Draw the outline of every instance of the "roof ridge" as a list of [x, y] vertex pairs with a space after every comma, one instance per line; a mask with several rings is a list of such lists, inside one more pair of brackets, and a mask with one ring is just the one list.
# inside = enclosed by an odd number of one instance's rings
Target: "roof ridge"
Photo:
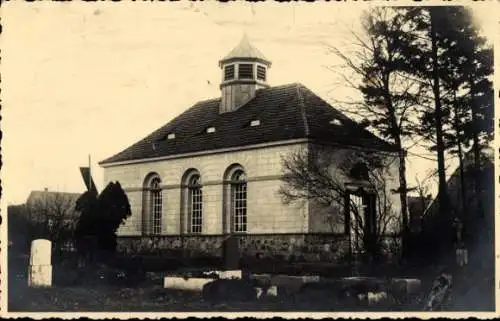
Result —
[[74, 192], [59, 191], [49, 190], [33, 190], [29, 192], [33, 193], [31, 192], [44, 193], [51, 193], [68, 194], [78, 194], [78, 195], [82, 193]]
[[301, 114], [304, 124], [305, 136], [308, 137], [310, 133], [305, 110], [305, 105], [303, 97], [300, 91], [300, 85], [299, 83], [295, 83], [297, 96], [299, 101], [299, 105]]

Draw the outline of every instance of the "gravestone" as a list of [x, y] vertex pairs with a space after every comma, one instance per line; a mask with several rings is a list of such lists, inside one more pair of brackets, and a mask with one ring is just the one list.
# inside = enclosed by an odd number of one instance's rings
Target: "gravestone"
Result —
[[51, 241], [43, 239], [38, 239], [31, 242], [31, 247], [29, 267], [28, 276], [28, 286], [33, 287], [50, 287], [52, 284], [52, 276], [51, 253]]
[[435, 279], [431, 290], [428, 296], [425, 301], [424, 310], [427, 311], [435, 311], [440, 309], [448, 298], [450, 294], [452, 285], [452, 276], [449, 274], [443, 273]]
[[223, 245], [223, 250], [224, 270], [239, 270], [240, 251], [239, 246], [239, 241], [238, 237], [234, 236], [229, 236], [224, 240]]
[[456, 250], [456, 258], [458, 266], [462, 267], [468, 264], [468, 253], [467, 249], [463, 248], [459, 248], [457, 249]]

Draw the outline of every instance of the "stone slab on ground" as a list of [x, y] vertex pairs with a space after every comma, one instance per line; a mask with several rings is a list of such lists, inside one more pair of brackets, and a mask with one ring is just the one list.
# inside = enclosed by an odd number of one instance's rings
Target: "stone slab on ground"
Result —
[[257, 285], [267, 291], [267, 289], [273, 287], [271, 291], [274, 294], [271, 296], [281, 295], [292, 294], [298, 292], [303, 285], [307, 283], [315, 282], [319, 282], [320, 278], [319, 276], [298, 276], [282, 275], [260, 274], [254, 274], [249, 277], [258, 284]]
[[211, 278], [195, 278], [173, 277], [164, 277], [164, 288], [180, 290], [195, 291], [201, 292], [206, 284], [216, 280]]
[[177, 289], [177, 290], [202, 291], [204, 286], [208, 283], [213, 281], [217, 279], [235, 279], [242, 280], [242, 270], [229, 270], [227, 271], [210, 271], [202, 273], [203, 277], [177, 276], [168, 276], [164, 278], [164, 288]]
[[208, 274], [212, 274], [216, 275], [221, 279], [242, 279], [242, 270], [229, 270], [221, 271], [215, 270], [217, 271], [210, 271], [206, 273]]
[[384, 291], [387, 290], [392, 292], [397, 291], [406, 294], [414, 294], [419, 292], [421, 287], [421, 280], [414, 278], [388, 278], [366, 277], [348, 277], [339, 279], [329, 278], [320, 278], [320, 283], [335, 284], [345, 288], [357, 288], [361, 290], [365, 289], [369, 291], [378, 290]]
[[271, 286], [276, 286], [279, 293], [289, 293], [289, 294], [297, 292], [304, 284], [309, 283], [315, 283], [319, 282], [320, 278], [319, 276], [296, 276], [280, 275], [276, 275], [271, 278]]
[[202, 295], [204, 301], [215, 303], [216, 302], [245, 301], [253, 301], [259, 298], [262, 293], [258, 288], [253, 287], [253, 284], [249, 280], [235, 279], [219, 279], [207, 283], [203, 286]]
[[422, 283], [420, 279], [410, 278], [395, 278], [391, 279], [391, 290], [394, 291], [399, 288], [400, 288], [408, 295], [412, 295], [420, 292]]
[[366, 277], [329, 278], [315, 276], [295, 276], [281, 275], [259, 274], [255, 274], [250, 276], [261, 287], [277, 286], [279, 293], [285, 292], [290, 294], [295, 293], [302, 289], [305, 285], [316, 284], [322, 284], [318, 287], [312, 287], [324, 290], [330, 289], [333, 291], [338, 291], [350, 289], [354, 293], [366, 293], [370, 292], [374, 293], [378, 291], [385, 291], [402, 295], [411, 295], [419, 292], [421, 287], [421, 280], [412, 278], [396, 278], [390, 279], [386, 278]]

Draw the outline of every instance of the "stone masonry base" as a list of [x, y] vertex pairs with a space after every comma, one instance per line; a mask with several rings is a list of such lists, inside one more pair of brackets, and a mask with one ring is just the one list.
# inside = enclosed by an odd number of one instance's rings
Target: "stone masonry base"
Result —
[[[331, 262], [345, 258], [348, 254], [348, 236], [340, 234], [274, 234], [270, 235], [262, 234], [246, 234], [237, 236], [239, 240], [241, 257], [251, 258], [301, 261], [308, 262], [327, 261]], [[224, 235], [187, 235], [183, 236], [154, 236], [118, 237], [118, 252], [125, 255], [145, 255], [154, 254], [167, 256], [174, 255], [181, 255], [185, 257], [222, 257], [224, 239], [228, 237]]]

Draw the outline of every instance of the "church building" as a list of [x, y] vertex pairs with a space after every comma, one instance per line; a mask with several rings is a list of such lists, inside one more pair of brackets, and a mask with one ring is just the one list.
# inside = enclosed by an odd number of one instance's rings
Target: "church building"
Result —
[[[162, 127], [126, 149], [99, 163], [104, 169], [104, 184], [117, 180], [126, 191], [133, 213], [119, 229], [119, 249], [125, 251], [181, 250], [196, 253], [220, 255], [222, 241], [228, 235], [239, 235], [242, 252], [250, 255], [276, 253], [287, 257], [305, 254], [307, 261], [342, 256], [347, 241], [345, 228], [331, 228], [321, 211], [311, 200], [286, 204], [278, 192], [283, 183], [283, 158], [293, 152], [319, 143], [328, 145], [338, 156], [339, 161], [348, 150], [367, 150], [378, 153], [392, 160], [397, 156], [395, 146], [380, 139], [335, 109], [303, 85], [298, 83], [270, 87], [267, 81], [272, 64], [245, 36], [237, 46], [218, 62], [221, 69], [220, 97], [200, 101]], [[392, 162], [388, 189], [398, 189], [397, 162]], [[395, 213], [399, 212], [399, 195], [391, 193]], [[372, 220], [376, 222], [377, 206], [373, 206]]]

